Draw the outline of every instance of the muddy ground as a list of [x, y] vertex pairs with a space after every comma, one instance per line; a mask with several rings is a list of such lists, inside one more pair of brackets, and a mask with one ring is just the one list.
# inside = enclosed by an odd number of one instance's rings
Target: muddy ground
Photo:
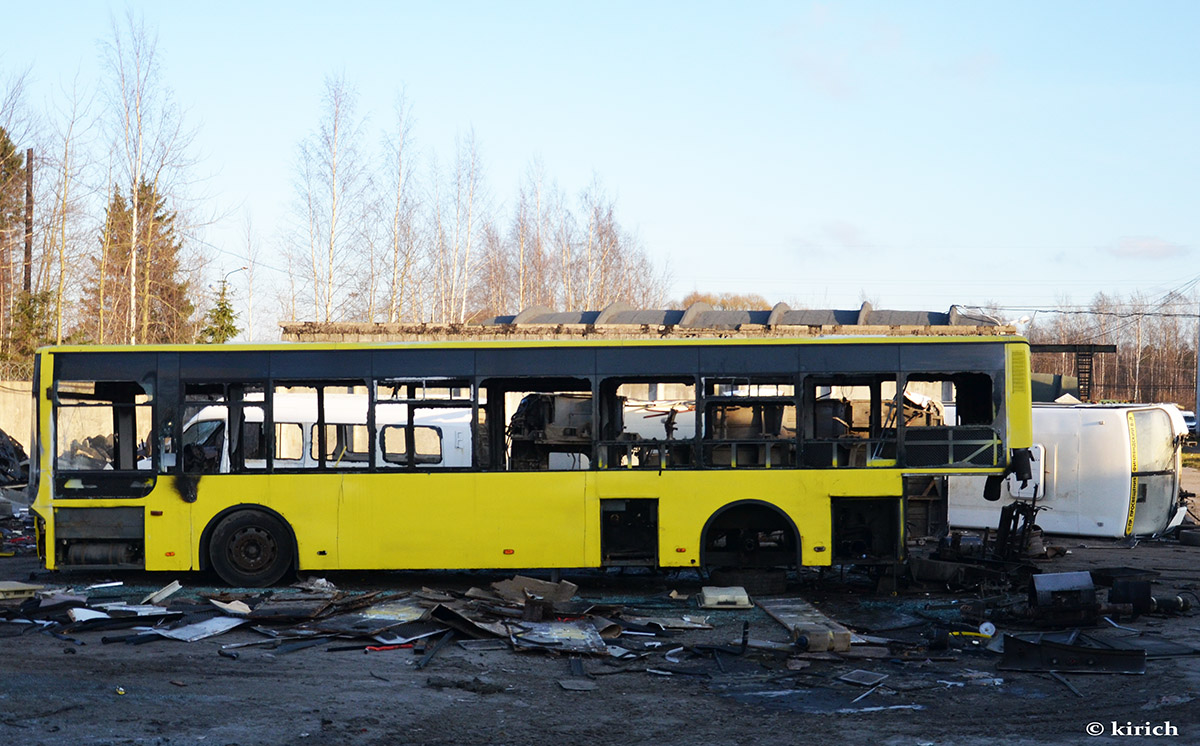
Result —
[[[680, 744], [869, 743], [876, 744], [1093, 743], [1120, 738], [1131, 726], [1173, 728], [1179, 743], [1200, 743], [1200, 655], [1150, 659], [1145, 675], [1066, 674], [1078, 694], [1047, 674], [998, 671], [999, 656], [973, 647], [930, 653], [941, 660], [887, 658], [819, 660], [756, 655], [687, 659], [672, 665], [659, 653], [630, 665], [590, 657], [582, 663], [591, 691], [568, 691], [561, 682], [580, 679], [567, 657], [538, 652], [469, 651], [451, 643], [419, 671], [412, 651], [327, 652], [328, 644], [287, 653], [250, 647], [234, 659], [218, 656], [220, 645], [262, 639], [254, 632], [242, 629], [192, 644], [167, 640], [144, 645], [103, 644], [101, 631], [75, 634], [79, 644], [38, 633], [0, 639], [0, 744]], [[865, 633], [917, 642], [955, 615], [953, 604], [971, 596], [912, 586], [895, 593], [877, 591], [864, 575], [804, 573], [787, 591], [808, 599], [840, 622]], [[700, 612], [688, 601], [672, 601], [667, 593], [694, 594], [703, 582], [695, 574], [568, 572], [582, 598], [620, 604], [653, 615], [705, 613], [716, 629], [678, 634], [666, 646], [733, 642], [748, 620], [753, 638], [786, 642], [785, 630], [759, 610]], [[1119, 565], [1159, 571], [1154, 593], [1200, 601], [1200, 549], [1169, 540], [1142, 542], [1135, 547], [1108, 541], [1056, 539], [1070, 554], [1040, 563], [1045, 573]], [[505, 573], [335, 573], [326, 577], [342, 590], [414, 590], [427, 587], [461, 591], [508, 577]], [[1179, 617], [1142, 616], [1125, 624], [1151, 639], [1164, 639], [1200, 648], [1200, 620], [1194, 610]], [[33, 556], [0, 559], [0, 579], [77, 587], [109, 579], [108, 575], [44, 573]], [[209, 576], [165, 576], [142, 573], [115, 576], [132, 602], [176, 578], [185, 584], [184, 596], [215, 590]], [[889, 676], [882, 687], [855, 702], [868, 689], [837, 680], [856, 668]], [[1106, 625], [1089, 631], [1104, 639], [1135, 634]], [[1099, 723], [1104, 735], [1088, 736], [1090, 723]]]

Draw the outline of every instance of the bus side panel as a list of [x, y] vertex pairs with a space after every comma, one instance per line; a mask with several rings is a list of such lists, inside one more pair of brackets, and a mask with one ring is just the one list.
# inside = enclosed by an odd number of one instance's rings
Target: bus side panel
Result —
[[147, 570], [187, 571], [199, 568], [196, 546], [203, 523], [193, 528], [196, 517], [196, 503], [186, 503], [179, 494], [177, 477], [158, 474], [154, 490], [142, 500], [105, 501], [118, 505], [143, 507], [145, 524], [145, 566]]
[[341, 568], [397, 568], [432, 569], [575, 567], [585, 566], [584, 472], [467, 473], [430, 471], [417, 473], [347, 475], [341, 503], [339, 537]]
[[[829, 566], [833, 554], [831, 497], [895, 497], [899, 503], [902, 493], [902, 474], [894, 470], [726, 470], [665, 472], [616, 470], [594, 473], [597, 499], [658, 498], [659, 566], [700, 566], [701, 533], [707, 520], [724, 506], [740, 501], [755, 500], [775, 506], [794, 523], [799, 533], [803, 565]], [[599, 560], [599, 555], [589, 554], [589, 559]]]
[[292, 530], [296, 539], [300, 570], [334, 569], [338, 567], [337, 520], [341, 474], [304, 473], [300, 474], [226, 474], [202, 476], [196, 486], [196, 501], [190, 504], [194, 529], [192, 537], [193, 563], [200, 563], [200, 543], [202, 532], [213, 523], [216, 516], [227, 509], [260, 505], [280, 515]]
[[517, 472], [480, 474], [476, 518], [481, 538], [470, 555], [469, 567], [518, 568], [563, 567], [582, 567], [590, 565], [584, 551], [586, 531], [585, 471], [560, 471], [556, 472]]
[[479, 551], [476, 504], [476, 474], [428, 472], [345, 474], [338, 513], [336, 540], [339, 548], [340, 567], [344, 569], [418, 569], [478, 567], [468, 563]]

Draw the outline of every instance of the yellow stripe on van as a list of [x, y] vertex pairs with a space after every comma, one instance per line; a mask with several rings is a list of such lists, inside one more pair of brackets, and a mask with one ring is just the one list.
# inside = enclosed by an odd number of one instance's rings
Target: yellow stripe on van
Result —
[[1124, 535], [1128, 536], [1132, 534], [1136, 510], [1138, 487], [1138, 457], [1137, 438], [1134, 417], [1134, 413], [1131, 411], [1127, 413], [1127, 418], [1130, 441], [1131, 465], [1131, 483], [1128, 515]]

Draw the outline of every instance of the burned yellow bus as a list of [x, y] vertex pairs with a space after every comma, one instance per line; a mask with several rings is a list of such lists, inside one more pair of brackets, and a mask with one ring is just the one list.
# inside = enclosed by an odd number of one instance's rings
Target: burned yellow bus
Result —
[[[683, 567], [773, 568], [899, 561], [904, 555], [904, 481], [921, 475], [1000, 475], [1031, 446], [1029, 348], [1022, 338], [996, 336], [421, 343], [342, 345], [311, 344], [44, 348], [36, 354], [31, 487], [39, 529], [39, 547], [47, 569], [214, 570], [229, 585], [272, 585], [291, 572], [347, 569]], [[953, 420], [947, 422], [941, 400], [954, 401]]]

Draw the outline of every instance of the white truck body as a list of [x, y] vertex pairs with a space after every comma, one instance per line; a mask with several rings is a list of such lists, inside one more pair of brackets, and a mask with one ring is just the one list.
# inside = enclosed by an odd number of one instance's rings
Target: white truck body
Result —
[[1180, 505], [1180, 447], [1187, 431], [1181, 411], [1172, 404], [1087, 405], [1083, 404], [1035, 404], [1033, 408], [1034, 478], [1024, 487], [1011, 475], [1005, 481], [999, 502], [984, 501], [984, 477], [958, 476], [948, 477], [948, 517], [951, 527], [977, 529], [997, 527], [1002, 506], [1014, 499], [1032, 500], [1047, 509], [1038, 513], [1036, 522], [1046, 533], [1113, 538], [1155, 536], [1182, 522], [1187, 508]]

